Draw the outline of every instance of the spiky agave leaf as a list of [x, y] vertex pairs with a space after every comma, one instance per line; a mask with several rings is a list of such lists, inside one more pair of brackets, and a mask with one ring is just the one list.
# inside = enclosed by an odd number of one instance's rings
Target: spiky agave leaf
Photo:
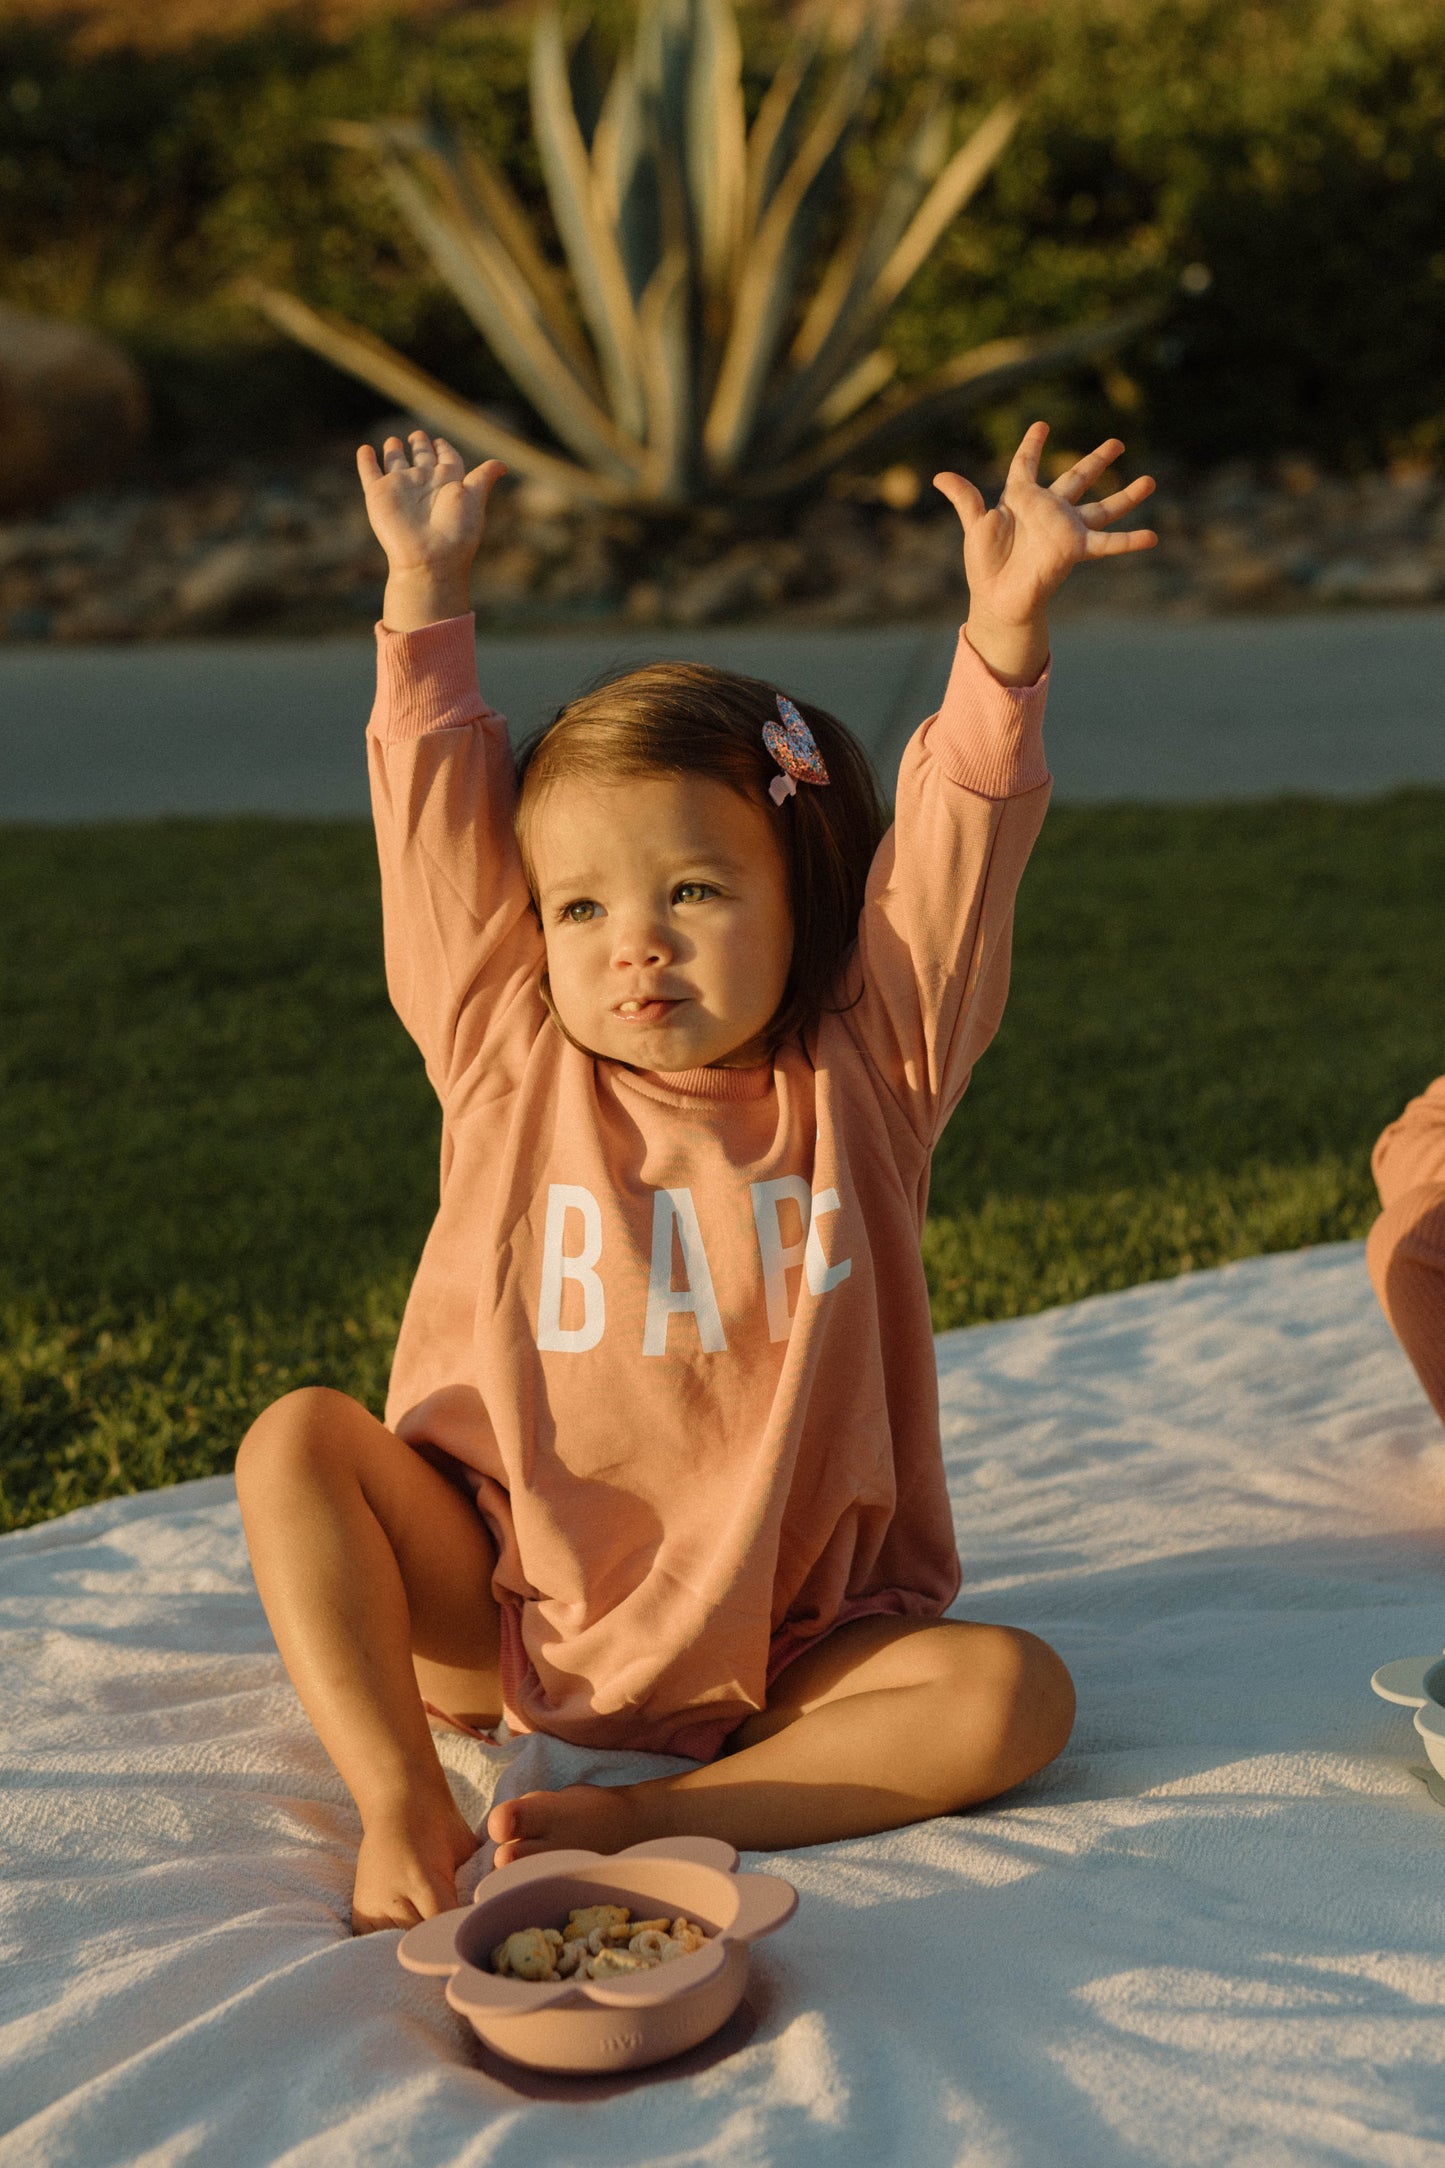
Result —
[[787, 51], [763, 98], [748, 137], [745, 194], [744, 229], [749, 235], [757, 229], [797, 145], [808, 96], [817, 68], [822, 39], [816, 30]]
[[686, 85], [686, 122], [684, 143], [688, 192], [694, 207], [694, 237], [698, 278], [705, 301], [724, 303], [734, 284], [742, 242], [747, 180], [747, 137], [742, 84], [742, 46], [729, 0], [690, 0], [692, 35]]
[[688, 318], [688, 258], [679, 247], [666, 254], [644, 292], [639, 309], [639, 341], [648, 419], [648, 496], [660, 503], [684, 503], [693, 492], [694, 380]]
[[635, 446], [629, 447], [583, 377], [552, 338], [534, 292], [513, 258], [481, 220], [458, 215], [439, 204], [435, 191], [423, 189], [384, 131], [374, 131], [383, 176], [401, 213], [436, 268], [510, 374], [527, 384], [533, 403], [558, 436], [586, 464], [624, 483], [637, 483], [642, 465]]
[[595, 398], [605, 397], [594, 353], [578, 323], [565, 278], [542, 253], [526, 211], [504, 175], [479, 144], [460, 140], [446, 115], [434, 104], [424, 131], [418, 130], [421, 151], [444, 199], [453, 202], [458, 216], [490, 231], [515, 264], [532, 293], [541, 319], [558, 348], [568, 359]]
[[921, 85], [899, 123], [899, 153], [880, 192], [856, 206], [850, 224], [833, 252], [807, 304], [790, 349], [789, 360], [796, 370], [812, 363], [826, 343], [851, 293], [860, 282], [876, 276], [947, 157], [952, 116], [939, 90]]
[[819, 305], [804, 322], [803, 364], [769, 418], [769, 448], [785, 453], [800, 441], [832, 390], [873, 344], [885, 318], [948, 225], [979, 186], [1008, 143], [1021, 114], [1012, 100], [998, 105], [945, 164], [947, 115], [930, 116], [930, 124], [905, 135], [902, 158], [873, 208], [846, 274], [830, 281], [838, 296], [833, 306], [828, 273], [819, 289]]
[[844, 60], [751, 235], [734, 296], [733, 314], [703, 437], [709, 469], [719, 479], [733, 474], [746, 454], [790, 308], [794, 305], [806, 251], [826, 184], [832, 178], [875, 75], [875, 45], [866, 35]]
[[371, 386], [476, 459], [501, 458], [516, 472], [544, 480], [580, 501], [620, 505], [630, 500], [634, 491], [609, 477], [561, 458], [520, 437], [482, 409], [466, 401], [373, 334], [257, 280], [244, 278], [236, 285], [237, 297], [249, 302], [298, 343]]
[[636, 70], [628, 56], [620, 57], [607, 88], [591, 150], [592, 186], [599, 213], [616, 233], [619, 252], [634, 301], [638, 301], [661, 261], [662, 248], [656, 163], [648, 137], [644, 105]]
[[1160, 310], [1152, 301], [1100, 324], [1064, 332], [992, 340], [958, 357], [889, 397], [879, 400], [784, 463], [738, 481], [735, 493], [748, 497], [787, 494], [821, 478], [846, 459], [876, 455], [924, 425], [979, 405], [1030, 379], [1099, 356], [1154, 322]]
[[589, 153], [572, 101], [561, 18], [551, 0], [538, 17], [532, 48], [531, 89], [533, 123], [552, 208], [582, 310], [595, 344], [616, 421], [623, 432], [641, 442], [645, 429], [645, 411], [638, 351], [636, 309], [614, 230], [599, 210]]

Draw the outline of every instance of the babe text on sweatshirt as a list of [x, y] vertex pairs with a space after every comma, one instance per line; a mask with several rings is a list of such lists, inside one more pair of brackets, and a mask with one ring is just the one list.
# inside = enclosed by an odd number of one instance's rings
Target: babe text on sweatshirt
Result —
[[461, 1463], [496, 1544], [507, 1722], [590, 1746], [630, 1746], [709, 1758], [739, 1721], [760, 1708], [779, 1665], [838, 1623], [867, 1614], [936, 1617], [954, 1598], [961, 1578], [941, 1457], [935, 1362], [920, 1244], [932, 1149], [1000, 1019], [1006, 995], [1014, 894], [1048, 799], [1040, 726], [1046, 687], [1002, 688], [962, 637], [942, 708], [912, 739], [898, 783], [895, 824], [878, 849], [838, 1009], [762, 1067], [649, 1074], [586, 1053], [563, 1038], [542, 999], [543, 943], [513, 831], [513, 766], [503, 722], [480, 698], [470, 617], [399, 635], [379, 627], [379, 689], [368, 738], [391, 996], [423, 1055], [443, 1112], [440, 1203], [401, 1326], [385, 1420], [402, 1440]]

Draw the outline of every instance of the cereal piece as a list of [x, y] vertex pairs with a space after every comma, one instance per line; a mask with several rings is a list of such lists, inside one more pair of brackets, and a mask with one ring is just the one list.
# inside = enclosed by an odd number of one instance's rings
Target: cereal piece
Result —
[[565, 1941], [588, 1940], [595, 1931], [611, 1929], [626, 1929], [629, 1933], [630, 1908], [602, 1903], [595, 1906], [574, 1909], [570, 1912], [567, 1926], [563, 1931]]
[[641, 1956], [650, 1964], [657, 1964], [662, 1962], [671, 1939], [665, 1931], [650, 1925], [635, 1932], [628, 1945], [630, 1951]]
[[621, 1976], [692, 1954], [709, 1939], [701, 1927], [685, 1918], [632, 1921], [628, 1907], [602, 1905], [573, 1909], [565, 1929], [532, 1927], [516, 1930], [491, 1952], [494, 1972], [530, 1982], [549, 1982], [560, 1978], [599, 1979]]
[[553, 1980], [557, 1977], [553, 1949], [547, 1937], [547, 1930], [527, 1928], [513, 1932], [493, 1954], [494, 1969], [526, 1981], [536, 1982]]
[[603, 1979], [647, 1969], [647, 1960], [628, 1949], [606, 1947], [588, 1960], [588, 1976], [593, 1979]]

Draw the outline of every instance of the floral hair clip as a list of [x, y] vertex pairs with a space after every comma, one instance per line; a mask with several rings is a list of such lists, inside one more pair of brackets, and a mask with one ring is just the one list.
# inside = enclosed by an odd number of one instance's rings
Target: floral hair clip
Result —
[[780, 808], [787, 797], [795, 795], [799, 780], [817, 786], [827, 785], [830, 780], [826, 767], [811, 730], [793, 703], [779, 693], [776, 697], [780, 720], [767, 719], [762, 726], [763, 741], [782, 772], [769, 783], [769, 795]]

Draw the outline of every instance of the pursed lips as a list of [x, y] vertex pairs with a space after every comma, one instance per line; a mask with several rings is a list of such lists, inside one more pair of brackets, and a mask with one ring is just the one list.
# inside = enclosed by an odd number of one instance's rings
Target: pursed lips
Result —
[[683, 997], [645, 996], [631, 996], [614, 1006], [613, 1012], [623, 1023], [655, 1023], [663, 1020], [682, 1004]]

